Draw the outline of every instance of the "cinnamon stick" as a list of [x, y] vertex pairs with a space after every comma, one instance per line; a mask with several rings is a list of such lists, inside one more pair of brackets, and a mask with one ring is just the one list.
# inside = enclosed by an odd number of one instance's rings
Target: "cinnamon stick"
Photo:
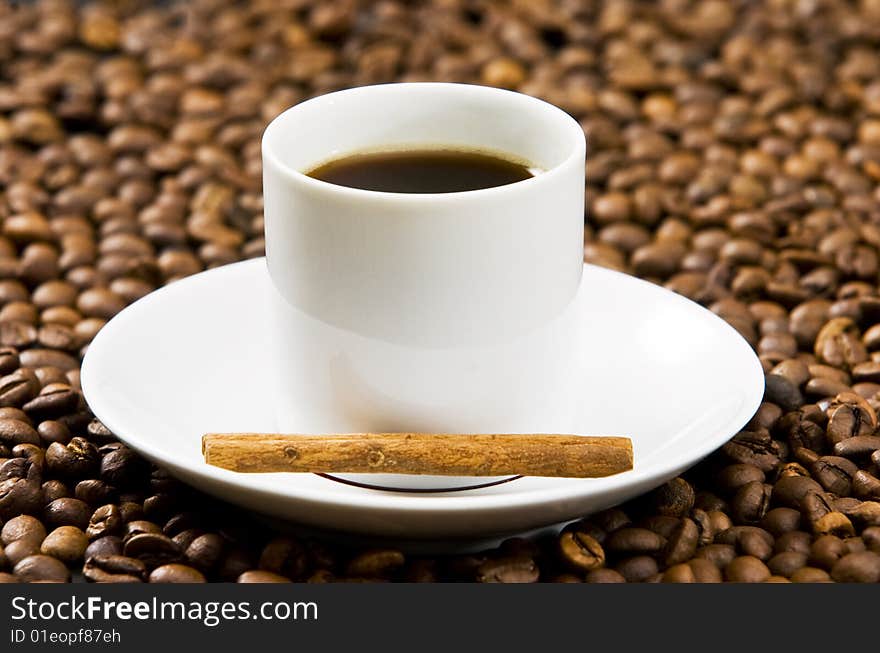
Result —
[[494, 476], [514, 475], [579, 478], [608, 476], [632, 469], [633, 456], [631, 439], [625, 437], [548, 434], [456, 434], [388, 433], [314, 435], [257, 434], [252, 433], [222, 434], [211, 433], [203, 436], [202, 449], [205, 461], [210, 465], [238, 472], [388, 473], [421, 475]]

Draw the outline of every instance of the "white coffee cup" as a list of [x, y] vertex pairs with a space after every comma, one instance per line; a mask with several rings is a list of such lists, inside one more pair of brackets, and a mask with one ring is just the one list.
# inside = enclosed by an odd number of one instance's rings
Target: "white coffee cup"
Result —
[[[267, 262], [276, 293], [271, 299], [275, 314], [272, 326], [276, 349], [277, 425], [280, 432], [319, 433], [382, 432], [568, 432], [577, 402], [575, 377], [581, 365], [575, 332], [579, 318], [576, 297], [582, 274], [585, 141], [580, 125], [561, 109], [529, 96], [487, 87], [444, 83], [408, 83], [361, 87], [329, 94], [300, 103], [277, 116], [266, 129], [262, 141]], [[352, 153], [432, 147], [504, 153], [531, 163], [539, 172], [527, 180], [480, 190], [438, 194], [389, 193], [342, 187], [304, 174], [320, 164]], [[348, 475], [343, 478], [385, 487], [422, 489], [457, 488], [499, 479], [386, 475]]]

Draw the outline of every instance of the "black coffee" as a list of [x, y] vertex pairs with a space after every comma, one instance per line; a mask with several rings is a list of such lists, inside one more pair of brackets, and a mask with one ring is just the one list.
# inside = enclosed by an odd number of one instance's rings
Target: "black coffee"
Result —
[[365, 153], [355, 154], [325, 163], [307, 172], [308, 176], [338, 185], [366, 190], [405, 193], [447, 193], [482, 189], [505, 185], [530, 178], [533, 174], [527, 165], [490, 153], [459, 150], [423, 149]]

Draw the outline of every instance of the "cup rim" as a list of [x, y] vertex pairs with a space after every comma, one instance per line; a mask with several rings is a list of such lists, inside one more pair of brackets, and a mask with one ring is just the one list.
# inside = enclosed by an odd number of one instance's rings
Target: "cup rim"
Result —
[[[355, 199], [364, 200], [386, 200], [392, 198], [397, 202], [453, 201], [463, 198], [474, 198], [529, 188], [556, 175], [575, 161], [584, 158], [586, 150], [586, 137], [579, 123], [569, 114], [560, 108], [544, 100], [519, 92], [484, 85], [443, 82], [400, 82], [353, 87], [324, 94], [299, 102], [280, 113], [268, 124], [263, 133], [261, 147], [264, 166], [269, 162], [278, 171], [290, 179], [318, 191], [332, 192]], [[541, 110], [552, 114], [571, 132], [573, 145], [572, 149], [560, 162], [538, 175], [519, 181], [487, 188], [441, 193], [412, 193], [370, 190], [345, 186], [314, 178], [282, 161], [271, 146], [272, 135], [302, 107], [327, 101], [343, 95], [383, 92], [400, 87], [434, 88], [460, 93], [502, 95], [519, 101], [533, 104]]]

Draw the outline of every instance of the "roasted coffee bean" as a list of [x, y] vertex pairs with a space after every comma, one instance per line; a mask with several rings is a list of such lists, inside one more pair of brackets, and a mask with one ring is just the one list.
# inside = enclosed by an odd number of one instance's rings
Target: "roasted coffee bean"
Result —
[[786, 507], [795, 508], [799, 508], [804, 498], [807, 494], [812, 492], [816, 493], [824, 491], [821, 485], [807, 476], [787, 476], [779, 479], [774, 485], [771, 495], [771, 499], [773, 503]]
[[865, 543], [867, 549], [875, 552], [876, 553], [880, 553], [880, 526], [871, 526], [862, 531], [862, 538]]
[[40, 391], [40, 383], [35, 373], [29, 369], [21, 368], [0, 379], [0, 407], [20, 407], [35, 397]]
[[844, 543], [849, 554], [850, 553], [856, 553], [868, 550], [864, 542], [861, 538], [852, 536], [844, 539]]
[[167, 536], [157, 533], [141, 533], [128, 538], [124, 544], [124, 556], [136, 558], [146, 564], [148, 568], [153, 568], [178, 561], [182, 555], [177, 545]]
[[158, 521], [164, 521], [171, 515], [175, 502], [173, 496], [163, 493], [150, 496], [143, 500], [143, 511], [145, 516], [150, 519]]
[[625, 578], [627, 582], [644, 582], [657, 574], [659, 570], [657, 562], [653, 557], [646, 555], [638, 555], [620, 561], [615, 567], [616, 571]]
[[797, 412], [788, 413], [779, 420], [778, 427], [784, 434], [790, 447], [794, 449], [803, 448], [810, 451], [819, 450], [824, 446], [826, 439], [825, 429], [813, 420], [808, 418], [803, 409]]
[[76, 562], [83, 558], [88, 544], [88, 540], [83, 532], [74, 526], [61, 526], [49, 533], [42, 543], [40, 550], [42, 554], [51, 556], [69, 564]]
[[63, 445], [67, 444], [71, 438], [70, 430], [64, 423], [54, 420], [44, 420], [37, 426], [37, 431], [43, 444], [50, 445], [57, 442]]
[[237, 578], [237, 583], [291, 583], [290, 579], [272, 572], [260, 570], [249, 570], [241, 573]]
[[845, 509], [841, 508], [841, 511], [858, 527], [867, 529], [876, 526], [880, 526], [880, 502], [876, 501], [859, 501], [855, 506]]
[[798, 570], [806, 566], [808, 557], [805, 553], [795, 552], [784, 552], [775, 555], [767, 561], [767, 566], [771, 573], [788, 578], [789, 578]]
[[307, 571], [308, 563], [308, 556], [302, 544], [293, 537], [275, 537], [265, 545], [259, 559], [259, 568], [270, 571], [298, 581]]
[[5, 460], [0, 466], [0, 481], [26, 479], [29, 473], [37, 475], [39, 471], [37, 467], [34, 472], [31, 472], [32, 463], [23, 457], [13, 457]]
[[794, 583], [824, 583], [831, 582], [830, 575], [824, 570], [808, 566], [795, 571], [789, 579]]
[[[833, 397], [839, 394], [848, 392], [852, 389], [845, 383], [836, 379], [827, 377], [815, 377], [810, 379], [804, 387], [804, 391], [807, 396], [814, 400], [819, 399]], [[850, 418], [851, 410], [842, 411], [838, 418], [841, 432], [845, 432], [852, 426], [852, 419]]]
[[74, 492], [75, 497], [91, 505], [101, 505], [109, 502], [116, 498], [116, 490], [101, 480], [93, 479], [89, 479], [78, 482], [76, 486]]
[[632, 527], [625, 527], [610, 534], [605, 542], [604, 547], [607, 551], [617, 554], [627, 553], [631, 554], [638, 553], [654, 553], [660, 551], [664, 546], [666, 542], [663, 537], [647, 529]]
[[90, 439], [97, 443], [103, 443], [111, 441], [115, 439], [115, 437], [112, 432], [97, 419], [92, 419], [89, 423], [87, 428], [88, 434]]
[[18, 459], [23, 459], [28, 470], [32, 467], [39, 471], [41, 476], [45, 468], [45, 455], [43, 449], [36, 445], [30, 444], [19, 444], [12, 448], [11, 455]]
[[106, 504], [96, 509], [90, 516], [86, 530], [86, 534], [89, 540], [93, 540], [99, 538], [109, 535], [117, 534], [121, 529], [123, 525], [123, 519], [117, 506], [113, 504]]
[[858, 471], [858, 467], [853, 463], [845, 458], [837, 456], [824, 456], [816, 461], [811, 468], [813, 476], [827, 491], [839, 495], [848, 495], [851, 491], [853, 475]]
[[722, 569], [732, 560], [736, 557], [736, 551], [734, 546], [727, 544], [710, 544], [697, 550], [695, 557], [707, 560], [714, 564], [717, 568]]
[[853, 459], [858, 459], [869, 456], [880, 449], [880, 436], [868, 435], [860, 435], [841, 440], [835, 443], [834, 448], [835, 455]]
[[810, 466], [820, 458], [819, 454], [807, 448], [801, 447], [794, 448], [793, 454], [798, 462], [788, 462], [778, 468], [777, 475], [777, 479], [788, 477], [808, 477], [811, 475], [805, 465]]
[[835, 511], [835, 500], [833, 495], [823, 492], [809, 492], [804, 498], [801, 505], [801, 511], [804, 522], [812, 524], [816, 522], [829, 513]]
[[163, 532], [167, 535], [172, 536], [183, 531], [199, 527], [203, 521], [201, 515], [193, 512], [183, 512], [175, 515], [167, 520], [163, 528]]
[[801, 521], [801, 513], [793, 508], [779, 507], [767, 512], [759, 525], [778, 539], [783, 534], [795, 531], [799, 528]]
[[0, 347], [0, 374], [7, 375], [11, 373], [19, 367], [20, 363], [17, 349], [10, 347]]
[[[479, 566], [476, 571], [476, 581], [483, 583], [532, 583], [537, 581], [539, 577], [539, 570], [533, 559], [522, 556], [489, 560]], [[400, 561], [402, 565], [402, 555]]]
[[770, 569], [759, 559], [748, 555], [744, 555], [734, 559], [725, 567], [724, 572], [725, 577], [728, 581], [735, 582], [747, 582], [752, 583], [765, 581], [771, 574]]
[[[798, 388], [805, 384], [811, 377], [807, 363], [802, 360], [795, 358], [789, 358], [776, 365], [768, 376], [777, 376], [785, 378], [793, 385]], [[785, 410], [790, 411], [797, 410], [800, 406], [800, 405]], [[765, 397], [767, 393], [766, 384], [765, 386]], [[782, 314], [784, 317], [785, 313], [783, 310]], [[754, 304], [752, 308], [754, 311]], [[773, 403], [779, 403], [775, 401]]]
[[196, 537], [185, 549], [185, 558], [189, 564], [205, 573], [216, 567], [222, 559], [226, 546], [225, 540], [219, 535], [211, 533], [207, 533]]
[[880, 508], [880, 503], [873, 501], [863, 501], [855, 497], [850, 496], [848, 497], [841, 497], [834, 500], [831, 507], [836, 511], [840, 512], [850, 517], [854, 515], [858, 515], [860, 520], [870, 521], [874, 508], [873, 504], [877, 503], [877, 508]]
[[677, 565], [691, 559], [696, 551], [700, 537], [700, 533], [699, 529], [694, 521], [687, 518], [683, 518], [680, 523], [670, 535], [667, 541], [663, 554], [663, 560], [665, 565], [670, 566]]
[[831, 578], [837, 582], [850, 582], [873, 583], [880, 581], [880, 554], [870, 551], [864, 551], [848, 554], [839, 559], [830, 570]]
[[14, 566], [21, 560], [29, 556], [39, 554], [40, 552], [40, 543], [32, 540], [22, 539], [10, 543], [4, 547], [4, 554], [9, 566]]
[[[83, 343], [81, 338], [72, 327], [79, 323], [78, 319], [73, 325], [69, 326], [65, 324], [50, 322], [41, 327], [37, 333], [37, 339], [39, 344], [48, 348], [69, 351], [76, 351]], [[51, 319], [60, 319], [54, 313], [51, 317], [44, 314], [42, 317], [43, 321], [48, 321]]]
[[87, 561], [91, 558], [97, 556], [121, 555], [123, 550], [123, 544], [121, 538], [111, 535], [98, 538], [89, 543], [84, 553], [84, 557]]
[[770, 430], [774, 428], [783, 414], [782, 409], [775, 404], [763, 402], [747, 426], [747, 428], [754, 429], [765, 429]]
[[42, 523], [34, 517], [26, 515], [20, 515], [6, 521], [3, 525], [0, 537], [4, 545], [8, 545], [15, 541], [24, 540], [35, 542], [38, 546], [46, 536], [46, 531]]
[[652, 515], [640, 521], [639, 526], [650, 530], [667, 539], [679, 524], [679, 519], [669, 516], [659, 515]]
[[861, 340], [857, 325], [850, 319], [846, 317], [838, 317], [827, 322], [817, 334], [815, 343], [814, 352], [819, 360], [829, 365], [850, 369], [856, 365], [863, 362], [867, 359], [867, 352]]
[[710, 510], [707, 514], [712, 525], [712, 530], [716, 535], [730, 528], [733, 524], [728, 515], [720, 510]]
[[32, 425], [32, 421], [24, 411], [19, 408], [9, 407], [0, 407], [0, 419], [8, 419], [20, 421], [28, 425]]
[[663, 573], [662, 582], [669, 583], [693, 583], [697, 581], [692, 568], [686, 564], [677, 564], [670, 567]]
[[108, 453], [102, 458], [100, 468], [101, 477], [106, 483], [119, 488], [129, 488], [148, 471], [149, 467], [145, 460], [127, 447], [121, 447]]
[[694, 505], [695, 509], [701, 509], [711, 514], [711, 513], [728, 509], [726, 501], [717, 495], [711, 492], [702, 489], [700, 492], [696, 493]]
[[737, 522], [755, 524], [761, 521], [768, 509], [771, 493], [773, 487], [760, 481], [752, 481], [739, 488], [731, 503], [732, 515]]
[[37, 333], [34, 325], [38, 319], [37, 311], [34, 306], [26, 302], [12, 302], [0, 309], [0, 342], [6, 346], [16, 347], [20, 350], [30, 345], [35, 341]]
[[716, 535], [716, 543], [735, 545], [740, 553], [764, 560], [768, 559], [772, 553], [774, 542], [772, 535], [763, 529], [752, 526], [734, 526]]
[[85, 502], [69, 497], [65, 497], [54, 501], [46, 505], [43, 515], [46, 523], [52, 526], [60, 526], [69, 525], [85, 530], [89, 523], [89, 519], [91, 515], [91, 510]]
[[834, 535], [822, 535], [815, 540], [810, 548], [809, 559], [812, 565], [825, 569], [830, 570], [835, 563], [842, 557], [848, 553], [846, 546], [840, 538]]
[[765, 378], [765, 392], [764, 396], [765, 400], [777, 405], [784, 411], [793, 411], [798, 409], [804, 402], [803, 396], [798, 386], [793, 381], [786, 377], [776, 374], [768, 374]]
[[778, 537], [774, 545], [774, 551], [778, 553], [781, 552], [793, 552], [810, 553], [813, 539], [811, 534], [801, 530], [796, 530], [785, 533]]
[[16, 516], [21, 515], [36, 514], [41, 510], [44, 502], [38, 467], [31, 465], [28, 470], [28, 476], [24, 478], [9, 478], [0, 482], [0, 519], [11, 519]]
[[712, 562], [704, 558], [694, 558], [687, 563], [693, 574], [694, 582], [701, 583], [718, 583], [722, 582], [722, 574], [719, 568]]
[[585, 577], [585, 582], [590, 583], [625, 583], [626, 579], [618, 572], [609, 568], [601, 568], [589, 571]]
[[33, 348], [20, 352], [20, 357], [22, 366], [31, 368], [52, 367], [57, 368], [64, 372], [77, 368], [78, 364], [77, 359], [69, 354], [55, 350]]
[[173, 536], [172, 540], [179, 546], [181, 550], [185, 552], [190, 545], [199, 537], [205, 534], [204, 529], [198, 528], [191, 528], [180, 532]]
[[[846, 371], [830, 365], [826, 365], [819, 363], [809, 363], [808, 368], [812, 378], [819, 378], [828, 379], [844, 385], [849, 385], [851, 381], [851, 377]], [[850, 395], [850, 392], [842, 392], [843, 395]]]
[[102, 583], [134, 583], [143, 582], [147, 574], [147, 569], [143, 562], [137, 559], [116, 554], [100, 554], [87, 557], [84, 567], [83, 574], [88, 581]]
[[136, 535], [146, 533], [153, 533], [162, 534], [162, 529], [155, 523], [144, 520], [133, 520], [124, 523], [124, 538], [128, 539]]
[[39, 395], [25, 404], [22, 408], [37, 422], [47, 419], [51, 419], [65, 414], [76, 408], [80, 398], [78, 393], [65, 383], [51, 383], [43, 387]]
[[56, 442], [49, 445], [46, 452], [46, 461], [49, 471], [59, 476], [72, 478], [81, 477], [90, 478], [98, 469], [100, 457], [96, 447], [90, 442], [80, 437], [74, 437], [65, 445]]
[[691, 484], [679, 477], [673, 479], [651, 492], [646, 499], [652, 510], [661, 515], [675, 517], [681, 517], [687, 515], [693, 507], [695, 499], [695, 494]]
[[769, 434], [755, 431], [749, 432], [744, 431], [722, 447], [722, 451], [734, 461], [755, 466], [766, 473], [773, 470], [779, 462], [778, 447], [770, 437]]
[[813, 531], [818, 534], [824, 535], [831, 534], [843, 537], [855, 535], [853, 526], [849, 519], [841, 513], [836, 511], [832, 511], [824, 515], [813, 523]]
[[231, 548], [227, 547], [226, 553], [222, 558], [215, 572], [216, 577], [225, 582], [231, 582], [236, 580], [239, 576], [253, 567], [253, 561], [249, 553], [244, 548]]
[[596, 514], [591, 518], [595, 525], [607, 534], [629, 525], [631, 521], [629, 517], [623, 510], [616, 508], [611, 508]]
[[[67, 372], [55, 367], [41, 367], [34, 370], [41, 385], [41, 394], [21, 408], [33, 421], [38, 422], [46, 418], [40, 414], [41, 404], [47, 398], [42, 396], [50, 392], [61, 391], [69, 397], [71, 390], [68, 383]], [[77, 401], [71, 402], [70, 411], [78, 404], [78, 396], [73, 392], [73, 396]], [[59, 417], [70, 410], [59, 410]]]
[[694, 522], [698, 529], [698, 546], [704, 546], [714, 541], [715, 533], [714, 526], [711, 518], [708, 513], [700, 509], [694, 509], [691, 514], [691, 518]]
[[70, 582], [70, 573], [66, 566], [58, 560], [47, 555], [35, 554], [21, 560], [13, 567], [13, 572], [18, 579], [24, 582], [46, 581], [61, 582]]
[[586, 533], [577, 531], [568, 531], [561, 534], [559, 542], [560, 550], [563, 561], [569, 566], [576, 570], [583, 571], [589, 571], [603, 566], [605, 561], [605, 553], [600, 543]]
[[853, 494], [857, 497], [864, 499], [880, 499], [880, 480], [871, 474], [863, 470], [859, 470], [853, 475], [852, 484]]
[[384, 577], [393, 573], [405, 563], [404, 555], [399, 551], [391, 549], [379, 549], [364, 552], [350, 561], [346, 568], [346, 575], [357, 577]]
[[731, 494], [733, 494], [743, 486], [751, 482], [763, 482], [765, 478], [765, 473], [756, 466], [742, 463], [734, 463], [723, 468], [718, 475], [716, 481], [719, 488]]
[[877, 425], [877, 418], [874, 410], [866, 400], [855, 394], [846, 392], [837, 395], [835, 401], [829, 409], [829, 420], [827, 430], [828, 441], [834, 445], [848, 438], [856, 436], [871, 434]]
[[597, 525], [591, 519], [582, 519], [582, 520], [568, 524], [563, 530], [563, 532], [573, 531], [585, 533], [591, 537], [599, 543], [603, 543], [607, 535], [606, 532]]
[[180, 483], [174, 479], [160, 469], [155, 469], [150, 476], [150, 487], [155, 492], [174, 493], [180, 490]]
[[66, 497], [70, 495], [69, 489], [67, 487], [62, 481], [54, 480], [47, 481], [42, 484], [42, 493], [44, 502], [50, 503], [57, 499]]
[[38, 433], [28, 424], [22, 421], [11, 419], [0, 419], [0, 442], [11, 448], [19, 444], [25, 443], [36, 445], [40, 445], [40, 438]]
[[140, 504], [131, 501], [121, 500], [119, 504], [120, 513], [124, 522], [129, 523], [142, 518], [143, 516], [143, 509]]
[[150, 574], [148, 579], [150, 583], [202, 583], [206, 582], [204, 575], [200, 572], [192, 567], [177, 563], [170, 563], [155, 568]]

